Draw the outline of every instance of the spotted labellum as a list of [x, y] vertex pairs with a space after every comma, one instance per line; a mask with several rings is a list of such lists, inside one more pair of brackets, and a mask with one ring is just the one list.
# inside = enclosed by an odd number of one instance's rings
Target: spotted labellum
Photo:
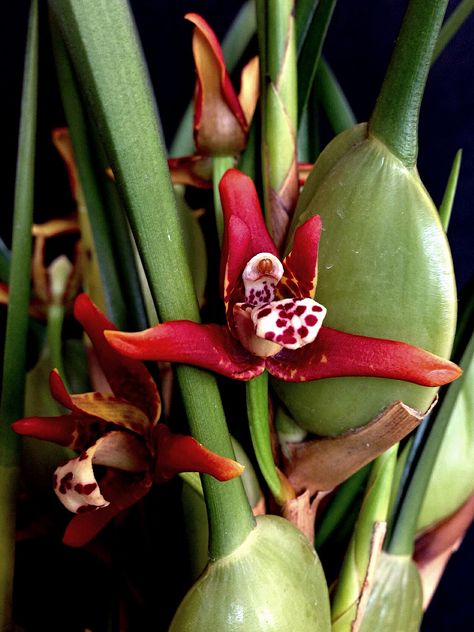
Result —
[[318, 247], [322, 228], [319, 216], [312, 216], [296, 230], [291, 251], [281, 262], [277, 249], [266, 228], [255, 188], [250, 178], [235, 169], [229, 169], [222, 178], [220, 188], [225, 224], [221, 265], [221, 275], [227, 325], [201, 324], [185, 320], [169, 321], [138, 333], [107, 331], [105, 335], [114, 349], [133, 359], [170, 361], [198, 366], [235, 379], [248, 380], [260, 374], [266, 369], [274, 376], [285, 381], [300, 382], [330, 377], [363, 375], [405, 380], [423, 385], [439, 385], [450, 382], [460, 374], [459, 367], [422, 349], [397, 341], [350, 334], [323, 326], [326, 309], [313, 299], [316, 287]]
[[[64, 542], [73, 546], [85, 545], [111, 520], [120, 512], [134, 504], [146, 494], [154, 483], [164, 482], [179, 472], [188, 471], [205, 472], [220, 480], [228, 480], [241, 474], [243, 467], [233, 460], [216, 455], [189, 436], [173, 434], [164, 423], [159, 422], [161, 407], [159, 394], [151, 375], [142, 363], [125, 358], [112, 349], [104, 338], [103, 332], [114, 327], [84, 293], [75, 300], [74, 313], [92, 341], [97, 360], [111, 388], [111, 392], [93, 392], [74, 395], [69, 394], [56, 370], [50, 374], [50, 385], [53, 398], [71, 412], [55, 417], [30, 417], [16, 421], [12, 428], [19, 434], [54, 442], [77, 451], [78, 455], [57, 468], [54, 477], [55, 492], [65, 507], [76, 514], [66, 530]], [[103, 475], [98, 479], [95, 468], [102, 465]]]

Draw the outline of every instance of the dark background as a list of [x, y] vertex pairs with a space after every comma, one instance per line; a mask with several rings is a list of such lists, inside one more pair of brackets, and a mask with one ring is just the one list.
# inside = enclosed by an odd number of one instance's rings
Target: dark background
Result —
[[[474, 232], [472, 206], [474, 194], [474, 126], [473, 122], [474, 104], [473, 72], [474, 48], [474, 20], [472, 16], [432, 68], [421, 112], [419, 166], [421, 176], [436, 205], [440, 203], [455, 152], [463, 147], [463, 159], [459, 185], [448, 235], [451, 244], [459, 291], [465, 290], [474, 273]], [[242, 1], [132, 0], [132, 5], [148, 61], [166, 138], [169, 143], [195, 87], [191, 48], [192, 26], [181, 18], [187, 11], [203, 14], [221, 39]], [[328, 36], [324, 52], [339, 80], [359, 121], [368, 120], [384, 74], [405, 7], [404, 0], [339, 0]], [[1, 208], [0, 219], [2, 236], [9, 243], [17, 137], [18, 117], [26, 18], [28, 2], [9, 3], [3, 10], [4, 19], [0, 22], [0, 48], [3, 85], [1, 104], [1, 146], [3, 165], [0, 174]], [[50, 129], [65, 124], [54, 80], [54, 70], [44, 20], [41, 39], [40, 103], [39, 118], [36, 219], [40, 222], [50, 216], [69, 213], [71, 203], [62, 172], [62, 166], [50, 144]], [[474, 629], [474, 611], [473, 602], [474, 534], [472, 529], [460, 550], [452, 558], [433, 603], [425, 617], [424, 632], [468, 632]], [[458, 3], [450, 2], [448, 13]]]

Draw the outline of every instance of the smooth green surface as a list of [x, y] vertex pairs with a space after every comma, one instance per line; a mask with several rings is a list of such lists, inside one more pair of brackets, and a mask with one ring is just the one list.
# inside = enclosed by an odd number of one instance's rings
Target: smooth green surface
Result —
[[374, 580], [374, 586], [370, 596], [360, 628], [358, 632], [419, 632], [423, 612], [422, 607], [422, 588], [417, 568], [409, 556], [400, 556], [392, 555], [382, 552], [377, 567]]
[[356, 118], [334, 74], [324, 58], [321, 58], [317, 68], [316, 79], [316, 86], [318, 97], [328, 119], [334, 133], [338, 134], [350, 128], [356, 124]]
[[370, 132], [380, 140], [408, 167], [415, 167], [418, 150], [418, 120], [422, 99], [435, 44], [438, 37], [448, 0], [410, 0], [403, 21], [392, 57], [373, 112], [369, 124]]
[[244, 544], [230, 555], [208, 566], [206, 571], [190, 590], [179, 607], [168, 632], [202, 632], [206, 631], [235, 632], [330, 632], [329, 604], [327, 588], [321, 564], [313, 549], [302, 533], [284, 519], [274, 516], [262, 516], [257, 519], [257, 525]]
[[[323, 152], [304, 188], [296, 214], [295, 222], [301, 223], [314, 214], [321, 214], [323, 226], [319, 255], [319, 269], [316, 299], [328, 308], [325, 325], [351, 333], [399, 340], [422, 347], [447, 359], [450, 355], [456, 316], [456, 294], [450, 251], [436, 210], [414, 169], [409, 170], [380, 143], [371, 137], [364, 139], [364, 126], [360, 125], [339, 135]], [[321, 380], [300, 384], [292, 384], [274, 380], [273, 384], [295, 420], [304, 428], [318, 434], [331, 435], [365, 424], [393, 401], [400, 400], [419, 411], [426, 411], [436, 390], [388, 379], [347, 377]]]
[[[181, 319], [199, 320], [199, 312], [192, 278], [188, 264], [183, 231], [170, 178], [155, 104], [143, 56], [132, 17], [125, 3], [110, 3], [103, 0], [85, 0], [79, 3], [69, 0], [50, 0], [50, 7], [59, 26], [105, 148], [142, 258], [155, 305], [162, 320]], [[191, 367], [179, 366], [177, 373], [192, 435], [208, 448], [231, 458], [233, 453], [221, 401], [214, 377], [207, 373]], [[204, 475], [203, 482], [211, 525], [210, 551], [213, 558], [227, 554], [243, 542], [253, 526], [253, 519], [240, 479], [222, 483]]]

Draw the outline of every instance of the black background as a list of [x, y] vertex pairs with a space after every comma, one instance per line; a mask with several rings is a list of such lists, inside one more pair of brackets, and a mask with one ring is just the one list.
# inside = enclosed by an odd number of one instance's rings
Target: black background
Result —
[[[473, 85], [474, 21], [471, 17], [432, 68], [422, 106], [419, 137], [420, 145], [418, 166], [423, 181], [437, 206], [441, 200], [451, 164], [457, 149], [463, 148], [463, 160], [459, 185], [448, 235], [451, 244], [459, 291], [464, 289], [474, 273], [474, 232], [472, 202], [474, 195], [474, 90]], [[132, 0], [132, 5], [148, 62], [167, 141], [171, 139], [195, 87], [191, 49], [192, 26], [181, 18], [188, 10], [203, 14], [221, 39], [242, 1]], [[324, 51], [344, 90], [359, 122], [368, 119], [384, 74], [406, 4], [401, 0], [339, 0]], [[2, 61], [1, 136], [2, 168], [0, 172], [1, 209], [0, 216], [2, 236], [9, 243], [17, 137], [17, 132], [26, 18], [29, 3], [22, 1], [8, 4], [3, 10], [3, 19], [0, 24], [0, 52]], [[40, 99], [39, 116], [36, 221], [42, 221], [50, 216], [69, 213], [71, 205], [60, 162], [50, 144], [50, 130], [64, 122], [54, 78], [54, 70], [43, 16], [41, 43]], [[453, 556], [433, 603], [425, 617], [424, 632], [474, 630], [473, 591], [474, 534], [472, 530], [459, 552]], [[450, 2], [448, 13], [458, 3]]]

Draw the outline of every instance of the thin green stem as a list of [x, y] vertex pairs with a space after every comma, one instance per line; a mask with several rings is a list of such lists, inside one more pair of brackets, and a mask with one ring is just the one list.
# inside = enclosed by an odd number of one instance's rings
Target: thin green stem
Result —
[[218, 237], [219, 239], [219, 243], [222, 244], [224, 225], [223, 211], [219, 191], [219, 184], [222, 177], [226, 171], [234, 166], [235, 161], [232, 156], [217, 156], [212, 158], [213, 193], [215, 218]]
[[[131, 13], [125, 3], [110, 3], [103, 0], [50, 0], [50, 7], [58, 24], [98, 125], [102, 142], [110, 161], [144, 265], [155, 304], [162, 320], [182, 319], [199, 320], [199, 312], [171, 182], [155, 104]], [[177, 372], [191, 431], [194, 437], [208, 448], [222, 455], [233, 457], [233, 451], [215, 379], [211, 374], [188, 366], [178, 366]], [[203, 484], [210, 523], [210, 555], [216, 559], [229, 553], [245, 540], [255, 523], [240, 479], [222, 484], [204, 475]]]
[[288, 498], [274, 462], [271, 440], [269, 423], [268, 392], [268, 374], [265, 370], [261, 375], [247, 382], [246, 386], [247, 406], [247, 412], [249, 423], [250, 432], [255, 454], [260, 470], [269, 488], [275, 499], [279, 504], [283, 504]]
[[35, 161], [38, 60], [38, 6], [35, 0], [31, 4], [29, 17], [23, 82], [16, 175], [13, 222], [12, 254], [9, 279], [10, 287], [3, 365], [3, 378], [0, 411], [0, 620], [0, 630], [12, 629], [12, 595], [15, 543], [16, 493], [19, 468], [19, 439], [11, 430], [10, 423], [23, 416], [26, 369], [26, 345], [28, 325], [28, 308], [30, 289], [32, 227], [34, 196], [34, 165]]
[[419, 112], [430, 65], [448, 0], [410, 0], [391, 60], [369, 124], [369, 132], [381, 140], [408, 168], [415, 167], [418, 149], [418, 128]]
[[474, 10], [474, 0], [462, 0], [453, 11], [440, 30], [439, 36], [434, 49], [431, 63], [433, 64], [462, 26], [466, 20]]

